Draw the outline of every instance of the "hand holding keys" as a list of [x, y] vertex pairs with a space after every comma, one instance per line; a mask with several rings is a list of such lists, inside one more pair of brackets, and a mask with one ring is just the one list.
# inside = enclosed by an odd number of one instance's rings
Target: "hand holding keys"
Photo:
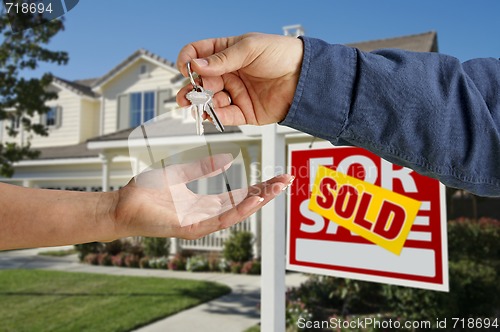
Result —
[[192, 84], [193, 88], [191, 92], [187, 93], [186, 97], [192, 104], [191, 108], [194, 114], [196, 122], [196, 130], [198, 135], [202, 135], [204, 131], [203, 124], [203, 113], [206, 112], [211, 119], [215, 126], [219, 132], [223, 132], [224, 128], [222, 124], [218, 118], [214, 110], [212, 98], [213, 96], [213, 92], [209, 90], [205, 90], [201, 85], [196, 84], [193, 76], [193, 72], [191, 71], [190, 62], [187, 63], [187, 68], [191, 84]]

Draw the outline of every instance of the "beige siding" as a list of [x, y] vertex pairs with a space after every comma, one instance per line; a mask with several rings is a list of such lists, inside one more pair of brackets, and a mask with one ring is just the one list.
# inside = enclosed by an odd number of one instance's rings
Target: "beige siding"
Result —
[[[79, 116], [81, 104], [81, 98], [77, 95], [66, 90], [60, 90], [58, 93], [58, 99], [50, 101], [47, 105], [51, 107], [54, 106], [58, 106], [62, 108], [62, 122], [60, 127], [49, 128], [49, 137], [37, 136], [22, 132], [15, 138], [8, 137], [6, 133], [5, 126], [11, 123], [4, 120], [3, 129], [3, 140], [20, 144], [29, 140], [31, 141], [32, 147], [37, 147], [58, 146], [75, 144], [79, 143]], [[31, 120], [35, 123], [39, 123], [40, 117], [37, 115]]]
[[[170, 81], [177, 73], [168, 70], [161, 66], [155, 64], [146, 60], [139, 60], [102, 87], [102, 93], [104, 97], [104, 130], [103, 134], [108, 134], [117, 131], [117, 96], [134, 92], [155, 91], [172, 88], [176, 94], [178, 88], [174, 87]], [[142, 64], [148, 65], [149, 74], [145, 77], [141, 77], [139, 72]]]
[[[59, 90], [58, 99], [49, 102], [47, 106], [60, 106], [62, 109], [62, 121], [60, 127], [56, 128], [49, 128], [49, 137], [43, 137], [37, 136], [32, 138], [32, 146], [35, 147], [61, 146], [66, 145], [70, 145], [80, 143], [80, 119], [81, 97], [74, 93], [64, 89], [60, 91]], [[39, 119], [35, 119], [35, 121], [39, 121]]]
[[99, 135], [100, 108], [100, 104], [99, 100], [92, 101], [84, 99], [82, 99], [82, 104], [80, 115], [81, 118], [80, 123], [80, 136], [79, 140], [82, 142]]

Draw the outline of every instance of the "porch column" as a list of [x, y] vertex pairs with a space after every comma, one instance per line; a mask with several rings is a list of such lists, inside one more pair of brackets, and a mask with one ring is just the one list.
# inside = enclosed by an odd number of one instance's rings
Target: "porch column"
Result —
[[108, 192], [109, 190], [110, 176], [110, 162], [112, 158], [110, 155], [103, 153], [102, 152], [99, 156], [101, 160], [102, 164], [102, 191], [104, 192]]
[[180, 252], [179, 238], [170, 238], [170, 254], [171, 256], [175, 256], [176, 254]]
[[28, 188], [34, 187], [33, 186], [33, 182], [31, 180], [25, 179], [24, 179], [22, 183], [22, 186]]

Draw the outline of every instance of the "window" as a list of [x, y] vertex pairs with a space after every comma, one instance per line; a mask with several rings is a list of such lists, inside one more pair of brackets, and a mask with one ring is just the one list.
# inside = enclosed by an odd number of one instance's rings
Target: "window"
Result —
[[41, 115], [40, 119], [40, 123], [46, 126], [47, 127], [51, 127], [55, 128], [60, 127], [61, 123], [62, 115], [62, 108], [59, 106], [54, 106], [49, 108], [51, 109], [46, 113]]
[[122, 95], [118, 97], [118, 130], [134, 128], [149, 120], [153, 119], [157, 115], [165, 113], [164, 100], [170, 97], [172, 93], [171, 90], [162, 90], [160, 91], [154, 91], [138, 92]]
[[128, 127], [136, 127], [140, 125], [143, 121], [142, 120], [142, 93], [133, 93], [131, 94], [130, 95], [130, 126]]
[[148, 92], [144, 94], [144, 118], [143, 122], [145, 122], [154, 118], [155, 114], [155, 93], [153, 92]]
[[130, 128], [136, 127], [145, 122], [152, 119], [155, 115], [155, 92], [140, 92], [130, 94]]
[[18, 115], [14, 115], [16, 116], [10, 118], [10, 129], [18, 129], [20, 126], [21, 120], [21, 116]]
[[51, 107], [49, 111], [49, 112], [46, 113], [46, 120], [45, 124], [48, 126], [54, 126], [56, 125], [57, 117], [57, 108], [55, 107]]
[[150, 77], [149, 69], [147, 65], [148, 64], [141, 64], [139, 68], [139, 78], [146, 78]]

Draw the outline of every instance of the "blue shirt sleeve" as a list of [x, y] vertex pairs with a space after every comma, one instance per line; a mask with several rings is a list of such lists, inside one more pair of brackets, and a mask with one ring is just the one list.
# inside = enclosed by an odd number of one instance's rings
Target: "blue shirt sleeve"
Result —
[[462, 64], [457, 58], [435, 53], [419, 53], [392, 49], [364, 52], [346, 46], [330, 44], [317, 39], [303, 37], [304, 51], [301, 73], [292, 105], [286, 118], [280, 123], [329, 141], [336, 145], [352, 145], [365, 148], [391, 162], [411, 168], [422, 174], [436, 178], [448, 186], [464, 189], [481, 196], [500, 196], [500, 60], [491, 58], [471, 60]]

